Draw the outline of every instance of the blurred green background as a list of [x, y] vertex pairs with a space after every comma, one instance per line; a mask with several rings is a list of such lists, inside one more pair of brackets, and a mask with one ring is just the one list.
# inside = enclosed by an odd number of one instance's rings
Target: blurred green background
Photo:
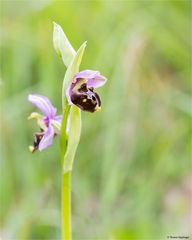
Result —
[[49, 0], [37, 1], [1, 1], [1, 73], [0, 77], [1, 99], [1, 187], [1, 207], [0, 232], [3, 240], [17, 239], [21, 240], [60, 239], [60, 167], [59, 138], [55, 139], [54, 145], [45, 151], [32, 154], [27, 150], [32, 141], [33, 132], [37, 130], [36, 122], [26, 120], [28, 116], [35, 109], [27, 100], [27, 95], [33, 92], [48, 96], [61, 114], [61, 88], [65, 67], [54, 51], [52, 43], [53, 20], [62, 26], [76, 51], [86, 39], [88, 43], [81, 68], [98, 70], [109, 79], [107, 84], [98, 91], [102, 100], [102, 112], [93, 114], [83, 113], [83, 125], [82, 134], [73, 169], [72, 190], [73, 235], [75, 240], [122, 240], [165, 239], [169, 236], [189, 236], [190, 217], [192, 210], [190, 200], [192, 178], [189, 165], [190, 149], [190, 120], [191, 116], [190, 101], [190, 1], [53, 1]]

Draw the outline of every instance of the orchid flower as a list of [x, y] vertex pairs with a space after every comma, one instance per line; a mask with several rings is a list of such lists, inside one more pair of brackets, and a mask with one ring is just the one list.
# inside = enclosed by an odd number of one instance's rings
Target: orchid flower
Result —
[[44, 115], [39, 114], [35, 112], [32, 113], [29, 117], [29, 119], [37, 119], [37, 122], [40, 128], [40, 131], [35, 133], [34, 136], [33, 146], [29, 147], [31, 152], [35, 152], [38, 148], [39, 151], [45, 150], [44, 149], [49, 147], [52, 143], [53, 142], [53, 138], [60, 132], [62, 116], [60, 115], [56, 115], [57, 109], [53, 107], [53, 106], [48, 98], [44, 96], [36, 94], [31, 94], [28, 96], [28, 100], [34, 105], [41, 110]]
[[104, 85], [107, 79], [103, 76], [97, 71], [89, 70], [84, 70], [74, 75], [73, 79], [68, 87], [66, 91], [66, 96], [68, 100], [69, 105], [74, 104], [80, 108], [82, 110], [92, 112], [100, 111], [101, 107], [101, 101], [99, 96], [95, 91], [94, 93], [94, 88], [96, 88], [100, 87]]

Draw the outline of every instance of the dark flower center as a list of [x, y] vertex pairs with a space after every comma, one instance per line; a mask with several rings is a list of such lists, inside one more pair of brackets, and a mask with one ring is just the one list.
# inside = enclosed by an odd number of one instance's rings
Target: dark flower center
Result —
[[71, 93], [71, 101], [80, 108], [85, 111], [94, 112], [100, 109], [101, 103], [101, 101], [98, 94], [95, 92], [93, 87], [90, 87], [88, 88], [86, 83], [82, 80], [84, 79], [79, 79], [79, 81], [73, 85], [72, 84]]
[[38, 149], [39, 145], [40, 142], [44, 135], [44, 132], [41, 128], [41, 132], [37, 132], [34, 134], [33, 147], [32, 153], [33, 153]]

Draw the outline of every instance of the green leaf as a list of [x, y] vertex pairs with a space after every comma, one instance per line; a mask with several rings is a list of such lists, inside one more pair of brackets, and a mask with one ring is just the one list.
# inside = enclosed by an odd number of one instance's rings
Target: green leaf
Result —
[[76, 54], [72, 61], [67, 69], [63, 82], [62, 93], [62, 102], [63, 110], [68, 103], [67, 103], [66, 94], [66, 90], [68, 86], [72, 80], [74, 75], [79, 71], [79, 67], [81, 63], [82, 57], [86, 46], [86, 42], [84, 42], [79, 49]]
[[64, 158], [64, 162], [63, 169], [64, 173], [71, 171], [72, 169], [73, 162], [77, 148], [79, 143], [81, 132], [81, 110], [77, 107], [74, 105], [72, 105], [70, 111], [69, 129], [68, 136], [68, 140], [67, 149]]
[[54, 22], [53, 21], [54, 26], [53, 33], [53, 44], [55, 49], [57, 53], [62, 59], [66, 67], [68, 67], [74, 57], [76, 53], [66, 36], [60, 25], [59, 25]]

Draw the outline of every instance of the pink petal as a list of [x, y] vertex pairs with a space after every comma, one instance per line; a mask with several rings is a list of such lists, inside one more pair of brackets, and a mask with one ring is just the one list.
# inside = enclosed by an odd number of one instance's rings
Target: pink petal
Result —
[[62, 121], [62, 115], [58, 115], [54, 117], [54, 120], [56, 120], [61, 123]]
[[69, 105], [72, 105], [71, 97], [70, 94], [71, 84], [70, 84], [67, 89], [66, 91], [66, 95], [68, 102]]
[[99, 71], [87, 70], [83, 70], [85, 71], [82, 71], [78, 73], [74, 76], [74, 78], [72, 82], [75, 83], [78, 78], [84, 78], [88, 80], [87, 85], [89, 87], [97, 88], [102, 86], [106, 83], [107, 79], [103, 76], [101, 75]]
[[41, 95], [35, 94], [31, 94], [28, 96], [28, 100], [34, 105], [42, 111], [45, 115], [46, 116], [50, 118], [54, 117], [56, 113], [56, 108], [54, 108], [50, 101], [47, 97]]
[[44, 135], [39, 144], [39, 151], [41, 151], [48, 147], [52, 144], [54, 136], [54, 129], [50, 123], [48, 127], [48, 128]]

